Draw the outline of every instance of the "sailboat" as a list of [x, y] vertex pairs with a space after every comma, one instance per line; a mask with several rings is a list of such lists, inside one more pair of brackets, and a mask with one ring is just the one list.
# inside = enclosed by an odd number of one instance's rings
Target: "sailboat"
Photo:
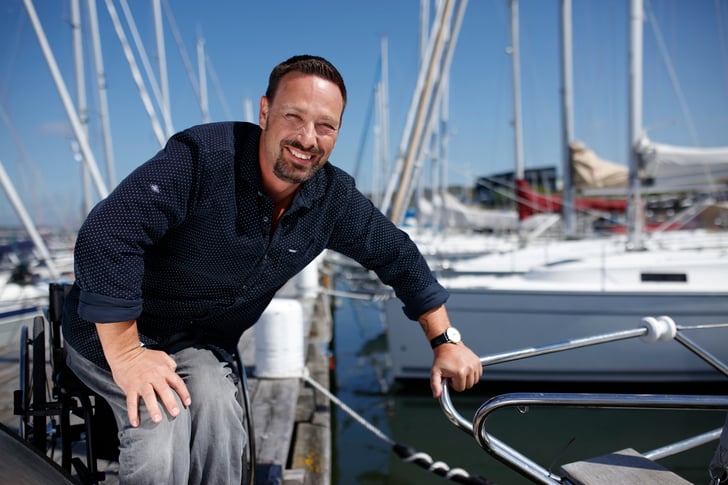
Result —
[[[451, 292], [447, 307], [451, 321], [460, 331], [466, 344], [480, 355], [494, 354], [531, 345], [537, 346], [557, 341], [638, 328], [651, 318], [667, 315], [684, 325], [703, 326], [728, 322], [728, 239], [723, 231], [674, 231], [648, 235], [642, 230], [640, 215], [640, 165], [646, 149], [642, 132], [640, 107], [642, 17], [631, 19], [630, 39], [631, 101], [630, 131], [632, 146], [629, 175], [628, 211], [629, 231], [603, 239], [570, 239], [540, 243], [497, 254], [490, 254], [457, 262], [449, 268], [436, 271], [439, 281]], [[615, 342], [596, 348], [586, 348], [564, 354], [553, 354], [489, 367], [482, 378], [490, 381], [679, 383], [708, 381], [722, 378], [708, 365], [675, 342], [661, 341], [651, 345], [634, 340]], [[432, 352], [423, 345], [420, 328], [405, 320], [397, 300], [389, 299], [384, 304], [393, 378], [398, 379], [429, 379]], [[728, 360], [728, 332], [719, 328], [706, 328], [695, 335], [695, 341], [722, 361]], [[706, 152], [719, 158], [724, 149], [713, 149]]]

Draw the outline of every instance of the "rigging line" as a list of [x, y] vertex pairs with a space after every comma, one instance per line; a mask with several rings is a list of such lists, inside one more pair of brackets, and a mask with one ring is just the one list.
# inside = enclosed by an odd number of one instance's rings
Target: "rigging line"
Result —
[[129, 7], [127, 0], [121, 0], [120, 5], [129, 29], [136, 48], [141, 60], [146, 75], [147, 75], [152, 92], [158, 105], [163, 113], [167, 111], [166, 102], [162, 96], [159, 83], [155, 75], [150, 63], [147, 51], [141, 38], [133, 15]]
[[308, 369], [304, 367], [302, 371], [301, 379], [308, 383], [319, 391], [332, 402], [337, 405], [364, 427], [380, 439], [391, 446], [393, 450], [403, 461], [415, 464], [431, 472], [454, 482], [473, 485], [495, 485], [495, 483], [482, 477], [473, 476], [461, 468], [450, 468], [445, 462], [435, 461], [427, 454], [416, 450], [408, 446], [398, 443], [378, 429], [310, 376]]
[[[367, 144], [368, 135], [371, 128], [373, 112], [377, 101], [377, 93], [382, 81], [381, 78], [381, 58], [377, 65], [375, 73], [375, 81], [374, 86], [370, 93], [370, 97], [363, 125], [354, 165], [353, 177], [358, 180], [358, 174], [363, 157], [363, 153]], [[372, 195], [374, 192], [375, 187], [372, 187]]]
[[672, 62], [667, 52], [667, 49], [659, 25], [656, 20], [654, 13], [650, 7], [650, 2], [646, 0], [644, 11], [651, 25], [661, 54], [665, 63], [671, 81], [676, 94], [694, 144], [701, 147], [701, 144], [690, 113]]
[[227, 118], [227, 119], [232, 120], [234, 119], [220, 82], [216, 72], [213, 66], [211, 58], [208, 54], [205, 54], [207, 72], [209, 73], [216, 91], [218, 99]]
[[128, 64], [135, 84], [139, 92], [140, 98], [150, 120], [154, 134], [160, 146], [164, 146], [167, 138], [157, 117], [156, 111], [148, 94], [145, 83], [137, 64], [135, 56], [127, 38], [116, 9], [112, 0], [105, 0], [108, 13]]
[[373, 434], [386, 443], [393, 446], [396, 442], [366, 420], [360, 415], [310, 376], [307, 369], [305, 369], [301, 378], [324, 394], [327, 398], [338, 406]]
[[198, 102], [201, 102], [201, 92], [199, 83], [196, 77], [194, 68], [186, 49], [172, 12], [167, 0], [163, 0], [163, 6], [169, 22], [171, 30], [179, 51], [181, 57]]
[[10, 81], [11, 74], [19, 72], [15, 67], [18, 56], [21, 39], [24, 29], [25, 31], [23, 22], [25, 14], [22, 9], [18, 9], [18, 15], [16, 24], [13, 30], [14, 34], [11, 42], [7, 43], [8, 47], [4, 49], [4, 56], [8, 62], [2, 62], [6, 66], [7, 80]]

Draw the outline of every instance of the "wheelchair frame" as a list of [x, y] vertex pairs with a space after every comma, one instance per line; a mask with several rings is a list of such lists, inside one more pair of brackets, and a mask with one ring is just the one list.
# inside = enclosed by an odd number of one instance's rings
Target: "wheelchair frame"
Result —
[[[52, 459], [58, 442], [61, 448], [61, 467], [71, 474], [75, 470], [81, 484], [96, 484], [105, 480], [106, 474], [98, 468], [98, 459], [118, 461], [118, 430], [112, 410], [106, 401], [90, 389], [67, 367], [61, 331], [62, 313], [65, 298], [72, 287], [71, 283], [49, 283], [49, 306], [43, 316], [35, 316], [31, 336], [26, 325], [21, 328], [20, 349], [19, 389], [14, 392], [14, 414], [20, 416], [19, 429], [20, 437], [29, 442], [41, 453]], [[246, 374], [240, 355], [236, 352], [231, 363], [238, 375], [239, 397], [246, 414], [245, 424], [249, 441], [243, 459], [243, 483], [252, 484], [255, 479], [255, 439]], [[74, 455], [73, 444], [85, 441], [85, 461]], [[50, 384], [48, 380], [48, 364], [50, 364]], [[77, 422], [71, 422], [75, 416]]]
[[[99, 458], [114, 460], [118, 459], [118, 440], [116, 423], [108, 404], [78, 379], [66, 365], [61, 330], [61, 317], [64, 299], [71, 287], [68, 283], [50, 283], [49, 288], [49, 305], [45, 316], [35, 316], [31, 336], [25, 326], [21, 329], [19, 389], [14, 392], [14, 413], [20, 416], [19, 429], [20, 436], [31, 443], [37, 450], [53, 459], [57, 443], [61, 449], [61, 467], [70, 473], [75, 470], [81, 484], [95, 484], [105, 479], [105, 472], [98, 470]], [[74, 455], [73, 444], [85, 442], [85, 461]], [[51, 380], [47, 379], [49, 367]], [[78, 418], [79, 422], [72, 422], [74, 417]]]

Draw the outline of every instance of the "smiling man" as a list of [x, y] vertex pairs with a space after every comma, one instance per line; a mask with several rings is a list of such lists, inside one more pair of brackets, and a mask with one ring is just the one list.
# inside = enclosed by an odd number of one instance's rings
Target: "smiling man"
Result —
[[65, 303], [63, 325], [69, 367], [88, 385], [110, 403], [120, 429], [120, 482], [125, 483], [241, 483], [242, 459], [247, 440], [231, 359], [242, 333], [256, 322], [279, 288], [327, 248], [338, 251], [376, 272], [383, 282], [393, 287], [406, 315], [419, 323], [433, 348], [432, 393], [439, 397], [444, 377], [459, 391], [477, 384], [482, 372], [479, 358], [462, 343], [449, 321], [444, 306], [448, 293], [435, 279], [416, 246], [357, 190], [353, 179], [328, 161], [337, 140], [347, 99], [344, 81], [335, 67], [323, 58], [305, 55], [290, 58], [272, 69], [266, 94], [260, 100], [259, 125], [234, 121], [195, 126], [173, 136], [162, 150], [131, 173], [119, 186], [93, 209], [79, 231], [75, 251], [76, 281]]

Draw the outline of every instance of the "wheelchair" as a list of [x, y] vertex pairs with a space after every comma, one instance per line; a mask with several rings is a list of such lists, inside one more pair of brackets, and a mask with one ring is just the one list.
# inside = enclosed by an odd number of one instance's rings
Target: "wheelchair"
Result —
[[[56, 449], [60, 446], [60, 465], [66, 471], [77, 476], [81, 484], [95, 484], [105, 480], [107, 474], [99, 469], [98, 460], [117, 461], [119, 444], [117, 426], [110, 407], [107, 402], [91, 390], [65, 365], [65, 354], [61, 332], [61, 318], [64, 299], [71, 287], [69, 283], [50, 283], [49, 288], [49, 305], [43, 316], [35, 316], [30, 334], [27, 326], [21, 327], [20, 348], [19, 389], [14, 392], [14, 414], [19, 416], [19, 433], [21, 438], [29, 442], [41, 453], [57, 462]], [[85, 455], [85, 460], [77, 455]]]
[[[60, 445], [60, 463], [62, 468], [71, 474], [75, 473], [81, 485], [96, 484], [105, 480], [107, 474], [99, 469], [99, 460], [118, 461], [119, 451], [118, 429], [112, 410], [105, 400], [89, 388], [67, 367], [61, 331], [61, 319], [64, 301], [72, 285], [68, 283], [49, 283], [49, 305], [43, 316], [35, 316], [31, 334], [26, 326], [21, 328], [20, 351], [19, 389], [14, 392], [14, 414], [20, 416], [19, 433], [21, 438], [31, 443], [37, 451], [57, 462], [56, 449]], [[229, 361], [238, 376], [239, 396], [246, 412], [245, 425], [249, 440], [243, 460], [243, 483], [255, 484], [255, 437], [246, 374], [240, 354], [236, 352]], [[83, 448], [83, 454], [75, 448]], [[86, 455], [84, 459], [77, 455]]]

